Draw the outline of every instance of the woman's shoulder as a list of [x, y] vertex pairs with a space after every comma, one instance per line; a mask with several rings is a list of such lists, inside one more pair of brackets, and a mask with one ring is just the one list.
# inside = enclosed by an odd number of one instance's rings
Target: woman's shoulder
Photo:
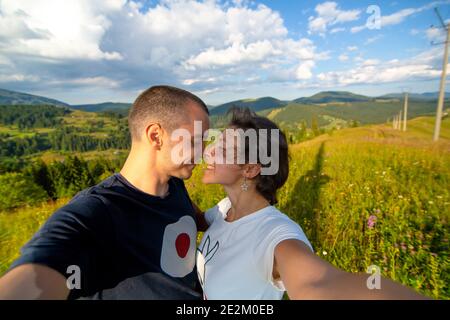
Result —
[[231, 205], [231, 203], [228, 197], [226, 197], [220, 201], [213, 207], [205, 211], [205, 218], [208, 224], [209, 225], [210, 225], [219, 217], [223, 219], [225, 218], [228, 211]]
[[272, 206], [266, 213], [261, 221], [259, 221], [257, 229], [259, 233], [261, 238], [265, 238], [269, 241], [275, 241], [277, 242], [283, 239], [298, 239], [304, 241], [309, 246], [311, 246], [301, 226], [287, 215], [282, 212], [275, 207]]
[[263, 214], [259, 225], [267, 227], [268, 226], [272, 227], [277, 226], [297, 226], [299, 225], [288, 216], [275, 207], [271, 206], [266, 209], [264, 216]]

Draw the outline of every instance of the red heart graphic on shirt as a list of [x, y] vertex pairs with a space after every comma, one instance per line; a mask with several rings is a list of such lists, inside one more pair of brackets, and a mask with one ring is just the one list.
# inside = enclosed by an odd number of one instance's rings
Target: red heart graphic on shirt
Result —
[[180, 233], [176, 239], [175, 244], [177, 252], [177, 253], [179, 256], [179, 257], [183, 258], [187, 255], [190, 245], [190, 238], [188, 234], [186, 233]]

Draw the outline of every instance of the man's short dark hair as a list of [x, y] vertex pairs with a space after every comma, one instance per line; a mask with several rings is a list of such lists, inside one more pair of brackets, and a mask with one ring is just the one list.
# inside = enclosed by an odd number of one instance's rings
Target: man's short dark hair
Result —
[[175, 129], [180, 123], [188, 117], [186, 105], [190, 102], [197, 104], [209, 115], [208, 109], [205, 103], [197, 96], [185, 90], [171, 86], [161, 85], [159, 86], [153, 86], [141, 93], [134, 102], [130, 110], [128, 119], [129, 127], [132, 139], [139, 139], [150, 120], [157, 121], [166, 129], [171, 130]]

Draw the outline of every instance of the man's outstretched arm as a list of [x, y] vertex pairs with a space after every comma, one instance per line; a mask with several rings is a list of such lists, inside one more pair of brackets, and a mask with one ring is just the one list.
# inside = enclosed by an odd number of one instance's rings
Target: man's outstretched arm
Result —
[[7, 272], [4, 276], [0, 278], [0, 300], [13, 300], [46, 299], [67, 299], [69, 294], [69, 290], [67, 286], [65, 277], [58, 272], [46, 266], [38, 264], [24, 264], [18, 266]]
[[[92, 195], [81, 195], [74, 198], [67, 204], [56, 211], [21, 249], [21, 256], [13, 262], [10, 269], [0, 280], [0, 299], [65, 299], [69, 297], [69, 292], [73, 292], [70, 297], [76, 298], [84, 295], [95, 286], [91, 283], [97, 279], [92, 267], [99, 251], [107, 249], [106, 244], [111, 243], [113, 226], [104, 204], [100, 198]], [[72, 283], [67, 287], [66, 278], [74, 266], [79, 267], [79, 274], [80, 288], [71, 289]]]
[[426, 297], [405, 286], [383, 277], [381, 279], [381, 289], [371, 289], [367, 288], [367, 280], [370, 275], [366, 274], [354, 274], [346, 272], [336, 268], [324, 260], [315, 255], [304, 243], [298, 240], [284, 240], [275, 247], [275, 268], [283, 282], [291, 299], [405, 299], [427, 299]]

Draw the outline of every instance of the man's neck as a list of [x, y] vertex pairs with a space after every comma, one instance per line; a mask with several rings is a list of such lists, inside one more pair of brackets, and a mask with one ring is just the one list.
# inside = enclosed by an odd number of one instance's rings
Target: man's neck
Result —
[[168, 182], [170, 176], [166, 175], [161, 175], [156, 168], [155, 162], [145, 158], [145, 156], [137, 155], [137, 151], [132, 150], [129, 155], [122, 169], [121, 168], [120, 174], [136, 188], [146, 193], [154, 196], [163, 197], [167, 195], [169, 187]]

